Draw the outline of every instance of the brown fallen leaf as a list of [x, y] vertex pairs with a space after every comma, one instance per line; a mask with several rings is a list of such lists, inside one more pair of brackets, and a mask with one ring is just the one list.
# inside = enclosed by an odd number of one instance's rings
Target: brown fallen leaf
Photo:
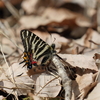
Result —
[[31, 15], [29, 16], [24, 16], [20, 18], [19, 22], [21, 23], [21, 27], [19, 28], [24, 29], [32, 29], [30, 28], [34, 29], [41, 25], [46, 25], [49, 21], [49, 20], [41, 16], [42, 17]]
[[21, 7], [22, 5], [22, 7], [26, 12], [27, 14], [31, 14], [36, 13], [34, 14], [39, 14], [44, 13], [42, 12], [46, 10], [46, 8], [51, 7], [57, 7], [64, 3], [66, 1], [64, 0], [57, 0], [59, 1], [53, 0], [51, 0], [47, 1], [49, 0], [44, 0], [44, 2], [43, 2], [40, 0], [25, 0], [24, 2], [23, 0]]
[[51, 75], [49, 75], [45, 73], [44, 73], [40, 75], [39, 75], [36, 80], [36, 84], [34, 94], [35, 92], [35, 95], [42, 97], [56, 97], [60, 91], [61, 89], [60, 81], [62, 81], [57, 77], [55, 77]]
[[[2, 40], [2, 44], [7, 45], [10, 47], [11, 45], [11, 48], [16, 48], [14, 44], [9, 40], [5, 37], [3, 36]], [[12, 38], [13, 38], [13, 37], [12, 36]]]
[[[69, 43], [72, 42], [69, 39], [66, 39], [65, 37], [61, 36], [58, 34], [53, 33], [51, 36], [52, 38], [48, 38], [47, 43], [49, 43], [49, 44], [55, 44], [55, 48], [58, 54], [58, 52], [64, 53], [66, 49], [69, 47]], [[52, 39], [52, 40], [51, 40]], [[52, 41], [52, 42], [51, 41]]]
[[9, 55], [14, 52], [13, 48], [12, 48], [8, 45], [2, 45], [3, 52], [8, 55]]
[[72, 65], [72, 66], [81, 68], [85, 68], [88, 69], [86, 68], [93, 70], [98, 71], [98, 69], [93, 58], [91, 58], [91, 56], [82, 55], [78, 55], [64, 54], [59, 54], [59, 57], [60, 55], [63, 59], [67, 59], [65, 60]]
[[100, 88], [100, 74], [99, 72], [98, 79], [98, 83], [97, 84], [91, 92], [90, 92], [85, 100], [99, 100], [100, 98], [99, 90]]
[[32, 86], [34, 85], [34, 81], [26, 74], [25, 68], [22, 68], [22, 65], [19, 65], [19, 63], [14, 63], [12, 66], [8, 67], [9, 68], [4, 70], [2, 66], [2, 71], [3, 69], [2, 73], [3, 72], [0, 78], [0, 83], [2, 83], [1, 86], [2, 90], [3, 89], [8, 93], [15, 94], [14, 90], [15, 92], [15, 89], [18, 94], [15, 95], [20, 95], [24, 94], [25, 95], [32, 90]]
[[35, 7], [37, 3], [39, 0], [24, 0], [21, 5], [22, 8], [29, 14], [34, 13], [36, 11], [36, 7]]
[[82, 96], [80, 95], [82, 100], [83, 99], [89, 94], [89, 93], [97, 84], [97, 82], [94, 82], [90, 84], [84, 88], [81, 92]]
[[96, 52], [97, 54], [100, 50], [100, 47], [99, 47], [95, 49], [85, 49], [83, 53], [85, 55], [87, 55], [93, 57]]
[[93, 74], [91, 73], [88, 74], [85, 74], [82, 76], [77, 75], [76, 81], [74, 81], [72, 87], [73, 87], [73, 91], [75, 99], [80, 98], [81, 98], [81, 100], [85, 99], [83, 98], [87, 96], [85, 95], [88, 95], [89, 91], [98, 83], [96, 82], [94, 82]]
[[77, 25], [81, 27], [91, 27], [92, 25], [87, 18], [80, 16], [82, 17], [78, 17], [76, 20]]
[[95, 31], [92, 29], [88, 29], [86, 33], [87, 34], [83, 34], [85, 35], [81, 38], [77, 40], [75, 40], [75, 42], [83, 46], [94, 49], [98, 47], [98, 46], [88, 41], [90, 40], [94, 41], [96, 43], [100, 44], [99, 37], [100, 39], [100, 34], [96, 31]]
[[86, 48], [87, 47], [81, 46], [81, 45], [76, 43], [73, 41], [72, 41], [68, 44], [68, 48], [66, 50], [65, 48], [65, 53], [70, 54], [82, 54]]
[[100, 53], [95, 53], [94, 57], [93, 57], [98, 68], [98, 71], [95, 81], [100, 81]]
[[[21, 17], [19, 21], [21, 24], [21, 28], [25, 28], [28, 29], [32, 28], [34, 29], [42, 25], [55, 26], [61, 26], [65, 27], [65, 25], [67, 29], [67, 25], [68, 26], [72, 28], [78, 26], [75, 24], [78, 24], [74, 21], [78, 18], [80, 18], [82, 20], [81, 18], [85, 19], [82, 17], [82, 15], [75, 13], [72, 12], [66, 9], [60, 8], [59, 9], [53, 8], [49, 8], [51, 7], [48, 8], [43, 12], [41, 16], [33, 16], [35, 15], [25, 16]], [[57, 17], [58, 16], [60, 17]]]

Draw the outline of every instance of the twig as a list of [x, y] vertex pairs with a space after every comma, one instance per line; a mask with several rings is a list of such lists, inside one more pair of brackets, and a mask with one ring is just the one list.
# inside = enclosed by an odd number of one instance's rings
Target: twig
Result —
[[88, 41], [96, 45], [100, 45], [100, 44], [97, 43], [92, 40], [90, 40]]
[[[0, 34], [4, 35], [7, 39], [11, 41], [19, 50], [24, 51], [20, 48], [19, 47], [14, 41], [9, 38], [10, 37], [6, 35], [8, 34], [6, 34], [1, 30], [0, 29]], [[4, 30], [5, 30], [5, 28], [1, 22], [0, 23], [0, 28]]]
[[48, 83], [43, 86], [42, 89], [40, 89], [38, 93], [37, 92], [36, 97], [43, 89], [43, 88], [45, 88], [48, 84], [56, 79], [60, 78], [58, 77], [56, 77], [54, 78], [48, 82]]
[[9, 11], [16, 19], [19, 19], [20, 15], [19, 17], [19, 13], [17, 9], [7, 0], [2, 0]]
[[[0, 43], [0, 48], [3, 56], [6, 64], [9, 70], [9, 75], [11, 72], [9, 68], [9, 66], [6, 59], [2, 49], [2, 47]], [[9, 76], [5, 74], [8, 79], [16, 85], [14, 79], [13, 75], [12, 74], [10, 79]], [[17, 100], [18, 100], [17, 96], [15, 95], [16, 99]], [[15, 90], [14, 92], [15, 93], [13, 94], [17, 94]]]
[[18, 89], [29, 90], [35, 90], [31, 88], [27, 88], [15, 87], [9, 88], [11, 87], [0, 86], [0, 88], [12, 89], [14, 90]]
[[52, 60], [52, 61], [56, 67], [58, 72], [58, 74], [61, 78], [62, 80], [62, 84], [65, 91], [65, 100], [71, 100], [72, 93], [71, 84], [72, 82], [70, 78], [69, 78], [67, 73], [66, 72], [65, 67], [59, 58], [58, 58], [55, 54]]

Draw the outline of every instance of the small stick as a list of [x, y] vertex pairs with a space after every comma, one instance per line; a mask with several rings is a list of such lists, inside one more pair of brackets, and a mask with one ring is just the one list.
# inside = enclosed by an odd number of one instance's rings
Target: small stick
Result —
[[62, 84], [65, 91], [65, 100], [71, 100], [72, 93], [72, 89], [71, 86], [72, 80], [68, 77], [68, 73], [66, 73], [65, 67], [59, 58], [55, 55], [54, 56], [52, 60], [52, 61], [56, 67], [57, 68], [58, 74], [61, 78], [62, 80]]

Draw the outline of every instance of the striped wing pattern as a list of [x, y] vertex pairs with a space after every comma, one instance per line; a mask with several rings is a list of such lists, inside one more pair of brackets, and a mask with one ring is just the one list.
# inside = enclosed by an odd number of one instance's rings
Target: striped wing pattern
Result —
[[[25, 62], [25, 65], [27, 65], [27, 68], [31, 69], [35, 67], [36, 68], [38, 68], [34, 66], [42, 66], [42, 67], [46, 65], [50, 62], [51, 59], [53, 59], [53, 56], [57, 56], [66, 67], [66, 71], [69, 75], [69, 76], [73, 81], [76, 77], [75, 72], [71, 66], [67, 63], [60, 57], [57, 55], [55, 49], [54, 51], [54, 46], [52, 46], [54, 45], [50, 46], [44, 41], [36, 35], [33, 33], [27, 30], [22, 30], [21, 33], [21, 37], [24, 48], [24, 61], [20, 62], [23, 63]], [[41, 63], [38, 63], [39, 62]]]
[[38, 66], [39, 65], [47, 65], [47, 64], [52, 57], [52, 56], [54, 52], [54, 48], [51, 47], [53, 46], [50, 46], [44, 41], [36, 35], [33, 33], [27, 30], [22, 30], [21, 33], [21, 37], [24, 48], [24, 62], [26, 62], [27, 67], [30, 68], [32, 67], [32, 65]]

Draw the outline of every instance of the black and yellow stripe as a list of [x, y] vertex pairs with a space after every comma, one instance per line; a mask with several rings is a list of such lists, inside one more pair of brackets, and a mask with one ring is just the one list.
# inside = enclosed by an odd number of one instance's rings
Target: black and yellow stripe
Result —
[[[27, 56], [29, 56], [28, 54], [29, 53], [32, 53], [32, 56], [33, 60], [39, 62], [37, 61], [41, 60], [40, 65], [46, 65], [48, 62], [52, 57], [55, 52], [53, 47], [48, 45], [48, 44], [36, 35], [33, 33], [27, 30], [22, 30], [21, 33], [21, 37], [25, 51], [24, 49], [24, 52], [27, 53]], [[29, 62], [28, 66], [29, 66], [31, 62], [30, 61], [29, 57], [28, 57], [28, 58]]]

